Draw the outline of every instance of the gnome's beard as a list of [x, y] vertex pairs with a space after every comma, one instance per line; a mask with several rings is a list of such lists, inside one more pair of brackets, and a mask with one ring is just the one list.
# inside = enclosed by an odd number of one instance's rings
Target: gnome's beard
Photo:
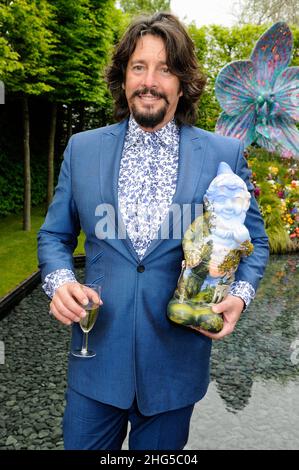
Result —
[[213, 248], [212, 252], [211, 257], [214, 263], [221, 263], [230, 250], [239, 249], [241, 243], [245, 242], [246, 240], [250, 240], [250, 235], [248, 230], [244, 224], [238, 218], [227, 220], [217, 214], [213, 220], [213, 226], [211, 229], [211, 233], [210, 238], [213, 243]]

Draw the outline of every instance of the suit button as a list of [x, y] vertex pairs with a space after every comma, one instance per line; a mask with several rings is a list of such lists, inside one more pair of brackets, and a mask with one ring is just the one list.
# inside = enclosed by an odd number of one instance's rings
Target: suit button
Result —
[[145, 267], [142, 265], [138, 265], [137, 270], [139, 273], [143, 273], [145, 271]]

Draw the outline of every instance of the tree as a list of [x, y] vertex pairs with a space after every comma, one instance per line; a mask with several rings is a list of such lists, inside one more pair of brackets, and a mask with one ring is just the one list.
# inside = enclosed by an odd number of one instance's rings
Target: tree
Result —
[[[18, 60], [20, 55], [12, 49], [11, 46], [5, 37], [0, 37], [0, 79], [3, 79], [5, 73], [11, 73], [18, 69], [22, 68], [22, 67]], [[0, 19], [4, 14], [4, 7], [2, 4], [0, 7]], [[1, 24], [0, 27], [1, 29]]]
[[299, 15], [298, 0], [238, 0], [233, 6], [232, 13], [237, 19], [239, 23], [246, 23], [259, 24], [273, 22], [283, 21], [287, 22], [291, 25], [299, 25]]
[[134, 15], [142, 13], [154, 13], [160, 11], [170, 11], [170, 0], [120, 0], [120, 5], [124, 12], [130, 15]]
[[23, 229], [29, 231], [31, 227], [31, 182], [30, 159], [30, 126], [28, 96], [37, 95], [50, 91], [51, 87], [47, 82], [49, 75], [52, 70], [49, 60], [53, 49], [53, 38], [47, 26], [52, 18], [52, 9], [46, 0], [16, 0], [2, 4], [0, 12], [0, 32], [2, 46], [6, 52], [5, 62], [9, 65], [2, 70], [2, 75], [6, 90], [22, 100], [23, 113], [24, 147], [24, 206]]
[[[18, 60], [19, 57], [18, 53], [14, 52], [8, 42], [4, 37], [0, 37], [0, 104], [3, 104], [5, 101], [5, 91], [4, 80], [3, 82], [5, 71], [7, 74], [8, 70], [11, 73], [18, 69], [20, 69], [21, 65]], [[4, 6], [0, 4], [0, 19], [4, 11]]]
[[67, 105], [68, 119], [67, 127], [69, 139], [72, 132], [72, 115], [74, 105], [78, 111], [79, 130], [83, 130], [85, 108], [88, 103], [104, 105], [106, 97], [106, 85], [103, 78], [103, 70], [106, 64], [113, 37], [113, 30], [110, 19], [114, 4], [113, 0], [78, 0], [74, 2], [70, 0], [51, 0], [55, 13], [55, 20], [50, 27], [57, 41], [55, 50], [52, 56], [54, 71], [49, 81], [53, 91], [48, 95], [52, 105], [49, 139], [47, 205], [51, 202], [53, 196], [54, 178], [54, 148], [56, 124], [57, 104]]

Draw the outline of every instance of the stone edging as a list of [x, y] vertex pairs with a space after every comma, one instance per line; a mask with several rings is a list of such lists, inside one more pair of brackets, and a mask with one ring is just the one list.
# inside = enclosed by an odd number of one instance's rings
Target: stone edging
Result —
[[[14, 289], [4, 296], [0, 301], [0, 320], [2, 320], [5, 316], [9, 314], [13, 307], [15, 306], [35, 288], [41, 281], [41, 277], [40, 270], [38, 270], [22, 282]], [[79, 268], [85, 266], [85, 255], [79, 255], [74, 257], [74, 264], [75, 268]]]

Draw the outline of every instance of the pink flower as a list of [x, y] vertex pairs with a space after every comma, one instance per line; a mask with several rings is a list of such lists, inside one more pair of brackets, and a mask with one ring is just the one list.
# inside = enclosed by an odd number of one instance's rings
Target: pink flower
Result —
[[254, 193], [255, 197], [259, 197], [261, 193], [261, 189], [258, 187], [257, 186], [254, 190]]
[[281, 190], [277, 192], [278, 197], [280, 198], [284, 198], [284, 191]]
[[282, 157], [286, 159], [290, 159], [293, 155], [293, 152], [289, 150], [283, 150], [281, 154]]

